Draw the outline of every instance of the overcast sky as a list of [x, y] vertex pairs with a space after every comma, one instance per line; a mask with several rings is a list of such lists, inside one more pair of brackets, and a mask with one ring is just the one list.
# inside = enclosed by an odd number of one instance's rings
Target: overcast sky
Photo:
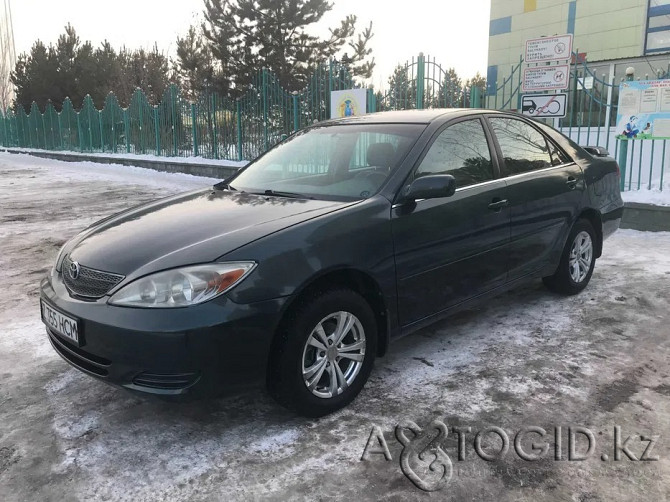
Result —
[[[452, 67], [465, 79], [477, 73], [486, 74], [490, 0], [470, 0], [466, 2], [455, 2], [451, 0], [417, 0], [403, 3], [386, 0], [333, 0], [334, 7], [315, 28], [316, 32], [327, 33], [327, 28], [336, 26], [346, 14], [356, 14], [361, 28], [372, 20], [374, 37], [371, 43], [377, 65], [372, 83], [378, 86], [386, 81], [396, 64], [407, 60], [421, 52], [435, 57], [443, 66]], [[90, 40], [96, 45], [106, 38], [117, 48], [125, 44], [128, 48], [151, 47], [156, 41], [160, 49], [174, 57], [176, 36], [184, 34], [203, 10], [203, 0], [11, 0], [17, 53], [27, 52], [38, 37], [46, 43], [55, 42], [68, 22], [72, 23], [82, 40]]]

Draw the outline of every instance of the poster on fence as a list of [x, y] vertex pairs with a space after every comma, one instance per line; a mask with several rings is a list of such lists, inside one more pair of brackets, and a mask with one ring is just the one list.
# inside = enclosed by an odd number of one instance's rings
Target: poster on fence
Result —
[[648, 80], [646, 81], [628, 81], [620, 83], [616, 126], [617, 130], [617, 138], [626, 139], [670, 139], [670, 80]]
[[331, 91], [331, 118], [339, 118], [362, 115], [366, 114], [367, 110], [367, 89], [349, 89], [351, 90]]

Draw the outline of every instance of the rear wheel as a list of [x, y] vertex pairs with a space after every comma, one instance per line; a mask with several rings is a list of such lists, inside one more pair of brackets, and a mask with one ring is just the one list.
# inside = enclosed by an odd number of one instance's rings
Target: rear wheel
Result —
[[558, 268], [553, 276], [543, 278], [543, 282], [551, 290], [561, 294], [572, 295], [579, 293], [587, 286], [593, 273], [595, 262], [595, 248], [596, 238], [594, 229], [590, 222], [584, 219], [580, 219], [575, 223], [564, 248]]
[[376, 352], [377, 328], [374, 314], [365, 299], [353, 291], [341, 289], [322, 292], [309, 301], [303, 302], [291, 313], [278, 334], [279, 339], [271, 361], [268, 383], [269, 392], [279, 403], [305, 416], [318, 417], [340, 409], [353, 400], [365, 384], [373, 365]]

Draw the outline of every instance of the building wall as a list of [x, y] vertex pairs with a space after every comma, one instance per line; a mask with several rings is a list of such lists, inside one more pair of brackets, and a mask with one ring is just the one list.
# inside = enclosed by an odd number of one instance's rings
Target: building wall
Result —
[[[574, 33], [573, 50], [585, 53], [588, 61], [595, 61], [640, 56], [644, 54], [649, 0], [492, 0], [488, 62], [489, 66], [487, 78], [491, 81], [500, 81], [509, 74], [512, 66], [518, 64], [525, 47], [525, 40], [538, 37]], [[651, 0], [653, 6], [658, 0]]]

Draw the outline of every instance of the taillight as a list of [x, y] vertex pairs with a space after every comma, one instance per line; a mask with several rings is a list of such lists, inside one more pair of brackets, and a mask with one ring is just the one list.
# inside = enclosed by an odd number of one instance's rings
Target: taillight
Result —
[[620, 167], [618, 163], [616, 163], [617, 173], [617, 175], [620, 179], [621, 175], [621, 172]]

